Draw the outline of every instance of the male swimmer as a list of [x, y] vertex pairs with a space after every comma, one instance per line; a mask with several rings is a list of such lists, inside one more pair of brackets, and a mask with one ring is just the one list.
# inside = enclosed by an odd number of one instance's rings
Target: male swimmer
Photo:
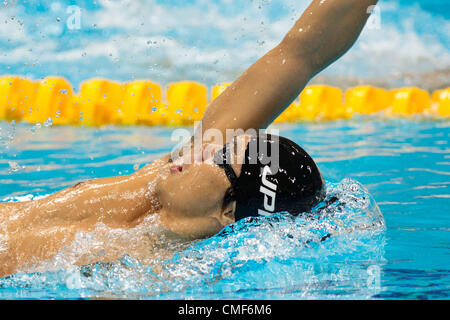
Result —
[[[246, 217], [264, 215], [282, 211], [295, 215], [309, 210], [324, 199], [325, 191], [324, 182], [318, 167], [304, 150], [288, 139], [267, 134], [250, 135], [246, 134], [224, 141], [225, 145], [204, 141], [201, 147], [174, 157], [168, 155], [147, 165], [131, 175], [96, 179], [80, 183], [39, 200], [11, 203], [0, 203], [0, 233], [5, 245], [0, 252], [0, 275], [13, 274], [21, 265], [29, 265], [53, 258], [57, 252], [71, 243], [77, 231], [92, 231], [99, 222], [110, 228], [132, 229], [150, 215], [159, 214], [161, 223], [175, 233], [192, 238], [208, 237], [217, 233], [224, 227]], [[247, 70], [209, 106], [201, 122], [201, 133], [216, 128], [225, 138], [227, 129], [238, 130], [264, 129], [297, 97], [310, 79], [345, 53], [357, 39], [377, 0], [314, 0], [278, 45], [263, 56]]]

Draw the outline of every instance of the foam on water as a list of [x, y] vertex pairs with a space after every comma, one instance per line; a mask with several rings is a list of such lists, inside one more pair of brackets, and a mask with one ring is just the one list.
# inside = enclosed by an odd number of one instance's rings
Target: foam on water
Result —
[[[138, 226], [129, 230], [108, 228], [100, 223], [93, 232], [79, 232], [72, 244], [60, 251], [54, 258], [0, 280], [1, 298], [40, 297], [52, 298], [58, 288], [57, 297], [70, 297], [185, 298], [243, 298], [268, 297], [317, 298], [329, 288], [336, 297], [372, 296], [375, 288], [367, 285], [371, 268], [376, 270], [383, 263], [384, 219], [377, 205], [365, 188], [355, 180], [345, 179], [338, 183], [327, 183], [328, 191], [327, 198], [309, 213], [294, 217], [280, 213], [268, 218], [256, 218], [249, 221], [240, 221], [223, 229], [218, 235], [202, 240], [190, 241], [177, 237], [160, 225], [157, 215], [151, 216]], [[107, 262], [95, 262], [112, 255], [120, 258]], [[84, 260], [91, 263], [79, 266], [79, 262]], [[24, 200], [12, 197], [9, 201]]]

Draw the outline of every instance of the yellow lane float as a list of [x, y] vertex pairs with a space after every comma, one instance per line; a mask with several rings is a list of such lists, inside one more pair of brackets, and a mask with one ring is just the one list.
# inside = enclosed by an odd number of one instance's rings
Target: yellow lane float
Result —
[[39, 84], [30, 80], [17, 77], [0, 77], [0, 119], [21, 121], [26, 114], [32, 112], [33, 107]]
[[433, 93], [432, 98], [432, 107], [433, 111], [437, 113], [442, 117], [449, 117], [450, 115], [450, 88], [445, 88], [447, 89], [438, 90]]
[[47, 77], [38, 83], [36, 95], [29, 111], [24, 115], [23, 120], [30, 123], [45, 122], [50, 118], [54, 124], [69, 124], [73, 116], [72, 99], [73, 101], [73, 90], [71, 84], [66, 79], [59, 77]]
[[160, 124], [156, 115], [157, 110], [163, 108], [162, 97], [162, 90], [160, 85], [147, 80], [136, 80], [138, 81], [131, 82], [126, 85], [125, 95], [123, 101], [123, 108], [122, 124], [129, 125], [135, 124], [154, 125]]
[[412, 115], [422, 113], [426, 110], [430, 108], [431, 104], [431, 99], [430, 94], [426, 91], [415, 87], [406, 88], [396, 89], [390, 91], [390, 106], [387, 111], [388, 116], [394, 114], [400, 115]]
[[[66, 79], [59, 77], [48, 77], [39, 81], [35, 81], [16, 76], [2, 76], [0, 80], [0, 120], [14, 121], [25, 121], [31, 123], [44, 122], [50, 119], [53, 124], [64, 124], [98, 126], [109, 124], [124, 125], [166, 125], [171, 126], [190, 125], [202, 118], [209, 104], [228, 88], [232, 83], [228, 82], [215, 85], [211, 89], [211, 95], [208, 102], [208, 89], [204, 84], [193, 81], [184, 81], [171, 83], [163, 90], [160, 84], [147, 80], [138, 80], [125, 83], [116, 82], [105, 79], [92, 79], [82, 83], [78, 95]], [[348, 119], [357, 114], [367, 115], [376, 113], [388, 117], [406, 117], [422, 114], [430, 117], [450, 117], [450, 87], [435, 91], [431, 94], [427, 91], [413, 87], [388, 90], [371, 86], [360, 86], [348, 89], [344, 93], [340, 88], [324, 85], [312, 85], [307, 87], [275, 121], [276, 123], [287, 122], [318, 121], [341, 119]]]
[[162, 111], [162, 122], [160, 123], [173, 126], [193, 123], [195, 121], [200, 121], [202, 118], [208, 104], [207, 92], [207, 88], [205, 85], [195, 82], [183, 81], [169, 84], [166, 91], [167, 105]]
[[348, 118], [355, 114], [371, 114], [386, 110], [388, 108], [390, 101], [390, 96], [387, 90], [370, 86], [359, 86], [354, 88], [348, 89], [345, 94], [345, 100], [344, 117]]
[[72, 119], [80, 124], [91, 126], [97, 126], [105, 124], [120, 124], [125, 117], [123, 111], [123, 98], [125, 91], [125, 85], [104, 79], [92, 79], [81, 84], [79, 96], [75, 99], [74, 106], [75, 113], [78, 113], [77, 118]]
[[298, 108], [298, 112], [293, 120], [293, 121], [300, 120], [320, 121], [321, 120], [332, 120], [345, 117], [345, 113], [343, 107], [343, 93], [339, 88], [323, 85], [313, 85], [305, 88], [300, 95], [300, 104]]
[[224, 92], [232, 83], [231, 82], [227, 82], [225, 83], [213, 86], [212, 91], [211, 101], [215, 100], [218, 96]]

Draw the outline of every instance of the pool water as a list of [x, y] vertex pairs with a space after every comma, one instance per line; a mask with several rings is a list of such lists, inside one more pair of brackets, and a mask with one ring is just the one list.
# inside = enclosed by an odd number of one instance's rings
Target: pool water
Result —
[[[328, 205], [320, 204], [309, 213], [295, 218], [280, 214], [249, 222], [241, 221], [209, 239], [191, 241], [179, 240], [158, 224], [158, 216], [152, 216], [134, 230], [109, 230], [100, 223], [92, 233], [79, 233], [73, 243], [51, 260], [34, 267], [0, 279], [0, 299], [39, 298], [235, 299], [448, 299], [450, 295], [450, 121], [361, 119], [311, 124], [281, 124], [273, 127], [306, 149], [317, 162], [327, 182], [328, 192], [327, 200], [338, 199]], [[173, 129], [160, 127], [94, 128], [57, 127], [50, 124], [35, 126], [2, 122], [0, 126], [0, 200], [5, 201], [20, 201], [42, 197], [86, 179], [129, 174], [170, 151], [174, 143], [170, 139]], [[103, 246], [123, 251], [122, 258], [115, 262], [76, 266], [74, 260], [85, 252]], [[143, 245], [151, 259], [144, 259], [126, 245], [135, 241]]]

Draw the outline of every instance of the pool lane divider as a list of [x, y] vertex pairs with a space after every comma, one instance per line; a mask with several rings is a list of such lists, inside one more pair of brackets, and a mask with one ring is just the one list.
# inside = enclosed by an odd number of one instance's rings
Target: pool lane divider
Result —
[[[53, 125], [73, 125], [100, 126], [108, 124], [124, 125], [171, 126], [182, 126], [189, 125], [201, 119], [209, 104], [221, 94], [232, 83], [222, 83], [211, 88], [211, 97], [208, 97], [208, 88], [203, 84], [193, 81], [174, 82], [167, 85], [164, 91], [161, 85], [149, 80], [139, 80], [123, 83], [102, 79], [93, 79], [83, 82], [77, 94], [67, 79], [60, 77], [49, 77], [36, 81], [17, 76], [2, 76], [0, 80], [0, 120], [17, 121], [32, 123], [43, 123], [51, 118]], [[450, 87], [431, 92], [415, 87], [410, 87], [388, 90], [371, 86], [360, 86], [348, 89], [344, 93], [340, 88], [324, 85], [312, 85], [306, 87], [292, 103], [275, 121], [276, 123], [291, 122], [316, 122], [352, 118], [355, 114], [364, 115], [378, 114], [387, 118], [409, 117], [420, 115], [438, 119], [450, 117]]]

